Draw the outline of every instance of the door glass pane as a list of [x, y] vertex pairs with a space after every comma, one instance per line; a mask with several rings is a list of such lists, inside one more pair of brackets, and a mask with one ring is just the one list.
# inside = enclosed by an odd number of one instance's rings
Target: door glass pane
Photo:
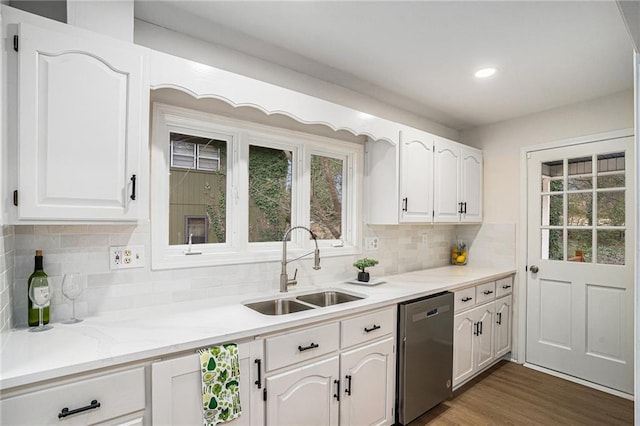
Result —
[[591, 192], [587, 193], [570, 193], [567, 195], [568, 209], [567, 214], [568, 218], [567, 223], [568, 226], [589, 226], [592, 224], [593, 208], [593, 196]]
[[593, 188], [592, 163], [592, 157], [582, 157], [584, 158], [568, 159], [568, 179], [567, 184], [568, 190], [584, 190]]
[[564, 253], [563, 231], [560, 229], [541, 229], [541, 259], [546, 260], [563, 260], [564, 258], [563, 251]]
[[624, 152], [618, 153], [598, 155], [598, 188], [621, 188], [625, 186], [625, 156]]
[[625, 191], [608, 191], [606, 192], [598, 192], [597, 196], [598, 204], [598, 219], [597, 223], [601, 226], [625, 226]]
[[563, 195], [543, 195], [541, 202], [541, 225], [546, 226], [560, 226], [564, 225], [563, 208]]
[[[170, 133], [170, 138], [172, 149], [172, 166], [170, 170], [169, 223], [169, 245], [187, 244], [189, 234], [193, 234], [192, 243], [224, 243], [226, 239], [226, 155], [227, 145], [226, 141], [185, 134]], [[196, 170], [194, 160], [196, 146], [201, 146], [206, 149], [214, 149], [220, 153], [220, 163], [217, 170]], [[190, 162], [181, 162], [176, 154], [177, 151], [184, 152], [191, 152]], [[203, 229], [206, 223], [207, 229]]]
[[292, 152], [286, 150], [250, 145], [249, 151], [249, 242], [258, 242], [281, 241], [284, 232], [291, 226]]
[[316, 155], [311, 155], [311, 162], [310, 179], [311, 183], [310, 194], [310, 220], [311, 230], [316, 234], [319, 239], [340, 239], [342, 235], [342, 216], [343, 194], [343, 173], [344, 171], [343, 160], [339, 159]]
[[542, 164], [542, 183], [541, 192], [547, 192], [561, 191], [564, 189], [563, 180], [563, 161], [556, 161], [552, 162], [547, 162]]
[[575, 262], [592, 262], [592, 233], [591, 229], [587, 230], [579, 230], [571, 229], [567, 231], [567, 260]]
[[625, 230], [599, 230], [597, 233], [597, 246], [598, 252], [597, 259], [597, 263], [604, 264], [625, 265]]

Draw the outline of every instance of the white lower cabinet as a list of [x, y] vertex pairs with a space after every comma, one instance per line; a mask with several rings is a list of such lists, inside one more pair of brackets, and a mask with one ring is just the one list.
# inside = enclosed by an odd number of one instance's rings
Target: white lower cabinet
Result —
[[325, 360], [313, 362], [266, 378], [267, 397], [266, 406], [266, 415], [267, 425], [293, 426], [304, 425], [310, 426], [314, 425], [323, 426], [338, 425], [340, 388], [339, 377], [339, 358], [335, 356]]
[[265, 338], [267, 364], [268, 368], [266, 379], [266, 425], [390, 425], [394, 423], [395, 377], [395, 328], [396, 306], [324, 324], [271, 337]]
[[494, 341], [494, 347], [495, 357], [499, 358], [511, 351], [512, 327], [512, 295], [507, 296], [496, 300], [495, 305], [496, 318], [495, 322]]
[[389, 337], [383, 340], [341, 354], [340, 359], [341, 378], [344, 389], [340, 403], [340, 425], [384, 425], [393, 423], [394, 385], [395, 364], [394, 349], [394, 337]]
[[145, 379], [144, 366], [133, 369], [95, 376], [70, 382], [55, 383], [48, 387], [13, 395], [3, 396], [0, 402], [0, 424], [11, 425], [133, 425], [151, 424], [145, 417]]
[[[453, 385], [454, 389], [496, 362], [511, 351], [512, 315], [512, 299], [511, 290], [513, 277], [508, 277], [499, 281], [480, 284], [474, 287], [466, 288], [455, 292], [456, 303], [454, 321], [454, 338]], [[496, 300], [495, 293], [503, 296]]]
[[[201, 375], [199, 354], [195, 353], [180, 357], [152, 363], [152, 425], [195, 425], [202, 424], [203, 416]], [[260, 425], [264, 423], [264, 412], [262, 400], [262, 389], [263, 385], [261, 377], [264, 357], [263, 344], [261, 339], [238, 343], [240, 376], [240, 395], [242, 414], [236, 419], [225, 423], [225, 425], [242, 426]]]

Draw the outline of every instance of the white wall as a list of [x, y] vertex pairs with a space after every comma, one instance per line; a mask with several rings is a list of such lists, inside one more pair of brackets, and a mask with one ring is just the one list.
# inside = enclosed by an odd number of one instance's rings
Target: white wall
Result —
[[424, 130], [446, 138], [457, 140], [459, 135], [458, 131], [435, 122], [419, 115], [419, 112], [413, 112], [394, 107], [361, 93], [321, 80], [274, 63], [266, 61], [226, 47], [201, 40], [141, 21], [136, 20], [134, 30], [134, 43], [164, 52], [270, 83], [326, 100], [377, 116]]
[[14, 226], [0, 226], [0, 349], [4, 343], [6, 333], [9, 331], [13, 323], [13, 314], [12, 297], [14, 277]]
[[484, 153], [484, 221], [491, 223], [517, 223], [519, 219], [519, 208], [520, 160], [521, 148], [565, 139], [634, 127], [634, 108], [633, 91], [629, 90], [590, 101], [563, 107], [483, 127], [462, 131], [460, 136], [461, 142], [480, 148]]
[[[522, 242], [519, 239], [522, 226], [520, 222], [520, 179], [525, 170], [520, 170], [521, 148], [577, 137], [634, 127], [634, 106], [633, 91], [629, 90], [590, 101], [575, 104], [495, 124], [462, 131], [460, 137], [461, 141], [484, 150], [484, 223], [483, 228], [498, 225], [515, 225], [515, 254], [519, 253]], [[519, 349], [519, 336], [524, 336], [524, 326], [520, 319], [519, 301], [524, 301], [519, 290], [524, 283], [518, 271], [515, 282], [514, 321], [514, 343], [513, 356], [520, 361], [524, 362], [524, 354]], [[525, 264], [519, 264], [517, 256], [514, 264], [519, 272]], [[479, 236], [478, 241], [484, 239]]]

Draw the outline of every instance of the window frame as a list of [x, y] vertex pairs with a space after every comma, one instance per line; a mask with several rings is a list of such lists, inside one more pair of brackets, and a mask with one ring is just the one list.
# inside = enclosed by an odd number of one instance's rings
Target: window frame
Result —
[[[343, 194], [342, 239], [318, 240], [322, 257], [352, 255], [361, 252], [362, 209], [364, 145], [220, 116], [204, 112], [154, 102], [151, 147], [151, 191], [154, 195], [151, 201], [151, 223], [152, 269], [168, 269], [201, 266], [211, 266], [278, 261], [282, 255], [282, 242], [248, 242], [248, 195], [249, 185], [248, 164], [249, 146], [253, 145], [291, 151], [293, 156], [292, 169], [292, 188], [291, 225], [310, 226], [310, 171], [311, 155], [321, 155], [344, 160], [343, 177]], [[191, 247], [199, 255], [185, 255], [187, 245], [169, 245], [169, 174], [171, 164], [169, 136], [171, 132], [227, 140], [227, 166], [226, 227], [227, 234], [225, 243], [198, 244]], [[301, 232], [293, 232], [288, 247], [289, 259], [304, 254], [312, 248], [313, 242]]]

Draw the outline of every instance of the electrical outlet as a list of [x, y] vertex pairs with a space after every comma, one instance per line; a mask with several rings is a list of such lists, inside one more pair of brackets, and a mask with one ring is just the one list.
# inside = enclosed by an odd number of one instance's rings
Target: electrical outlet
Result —
[[377, 237], [367, 237], [369, 238], [365, 238], [365, 250], [369, 251], [373, 251], [378, 250], [379, 246], [379, 241]]
[[110, 269], [140, 268], [145, 266], [144, 250], [144, 246], [111, 246], [109, 250], [109, 257]]

